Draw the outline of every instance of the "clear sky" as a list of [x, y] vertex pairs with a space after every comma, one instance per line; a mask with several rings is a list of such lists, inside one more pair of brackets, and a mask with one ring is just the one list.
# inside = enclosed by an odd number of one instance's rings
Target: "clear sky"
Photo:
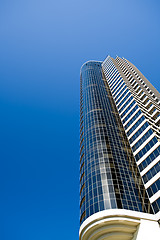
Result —
[[136, 65], [160, 92], [160, 0], [83, 0], [79, 1], [71, 0], [0, 0], [0, 163], [0, 240], [48, 240], [59, 239], [78, 240], [79, 220], [79, 71], [82, 64], [88, 60], [104, 60], [107, 55], [124, 57]]

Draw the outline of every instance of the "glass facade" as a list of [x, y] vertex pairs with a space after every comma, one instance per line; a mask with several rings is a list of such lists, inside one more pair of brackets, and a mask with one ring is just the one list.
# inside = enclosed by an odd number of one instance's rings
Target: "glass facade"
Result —
[[80, 74], [80, 223], [83, 223], [86, 218], [97, 212], [107, 209], [126, 209], [143, 212], [153, 213], [143, 182], [142, 178], [136, 164], [136, 162], [128, 140], [117, 109], [108, 84], [111, 83], [114, 90], [118, 87], [118, 92], [114, 91], [116, 100], [119, 96], [124, 96], [129, 92], [124, 90], [128, 87], [127, 86], [124, 81], [122, 84], [114, 84], [114, 80], [122, 81], [119, 72], [111, 61], [110, 64], [108, 79], [106, 78], [102, 68], [102, 62], [93, 61], [89, 61], [82, 66]]
[[[134, 65], [127, 60], [123, 58], [117, 57], [114, 60], [112, 57], [108, 56], [102, 64], [102, 68], [104, 73], [115, 102], [115, 104], [119, 112], [120, 117], [127, 136], [129, 140], [131, 149], [132, 149], [134, 157], [137, 163], [137, 167], [139, 170], [143, 180], [147, 195], [152, 205], [153, 210], [156, 214], [160, 209], [160, 187], [159, 180], [160, 152], [159, 153], [160, 145], [160, 120], [159, 116], [160, 112], [160, 95], [158, 92], [142, 74]], [[121, 82], [114, 79], [115, 76], [117, 76], [117, 71], [121, 77]], [[110, 67], [114, 65], [115, 73], [114, 71], [111, 77], [110, 73]], [[121, 83], [122, 81], [124, 86], [120, 89]], [[113, 86], [115, 86], [113, 91]]]

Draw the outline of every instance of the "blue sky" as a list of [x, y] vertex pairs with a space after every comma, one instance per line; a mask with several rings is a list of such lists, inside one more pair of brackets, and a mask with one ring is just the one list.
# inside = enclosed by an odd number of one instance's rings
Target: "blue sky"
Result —
[[82, 64], [88, 60], [104, 60], [107, 55], [125, 57], [138, 67], [143, 73], [160, 92], [160, 63], [159, 59], [160, 51], [159, 41], [160, 37], [160, 1], [139, 0], [98, 0], [65, 1], [43, 0], [1, 0], [0, 5], [0, 107], [1, 111], [0, 124], [0, 157], [1, 161], [0, 174], [0, 240], [28, 240], [78, 239], [79, 221], [79, 71]]

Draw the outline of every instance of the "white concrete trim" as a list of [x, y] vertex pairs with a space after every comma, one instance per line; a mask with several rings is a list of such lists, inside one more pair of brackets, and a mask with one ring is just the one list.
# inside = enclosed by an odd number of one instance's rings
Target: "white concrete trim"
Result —
[[156, 182], [157, 179], [160, 178], [160, 172], [158, 172], [155, 176], [150, 179], [145, 185], [145, 187], [146, 189], [151, 186], [154, 182]]
[[[134, 97], [126, 106], [120, 114], [120, 117], [124, 112], [132, 103], [133, 102], [135, 101]], [[134, 107], [136, 103], [135, 103], [129, 111], [123, 116], [122, 121], [125, 117], [127, 113], [128, 114], [129, 113], [132, 108], [133, 110], [133, 106]], [[128, 97], [126, 100], [119, 110], [122, 108], [127, 101], [128, 99], [129, 101]], [[130, 95], [130, 97], [131, 97], [131, 96]]]
[[[113, 97], [115, 94], [116, 91], [117, 92], [118, 90], [118, 93], [122, 85], [126, 83], [123, 81], [125, 80], [121, 79], [121, 84], [119, 85], [117, 89], [116, 88], [116, 87], [119, 83], [114, 87], [115, 88], [111, 90]], [[116, 89], [115, 91], [113, 94], [114, 89]], [[126, 85], [124, 85], [124, 86], [125, 86]]]
[[[130, 117], [123, 125], [126, 126], [128, 123], [136, 114], [140, 109], [139, 106], [138, 108]], [[136, 102], [130, 110], [131, 111], [127, 112], [127, 114], [123, 119], [131, 112], [132, 109], [133, 111], [133, 108], [137, 105], [138, 106]], [[141, 114], [140, 113], [140, 115], [141, 115]], [[138, 118], [138, 117], [137, 116], [137, 118]], [[123, 120], [122, 119], [122, 121], [123, 121]]]
[[[139, 99], [142, 95], [139, 96], [140, 93], [143, 92], [143, 89], [141, 87], [138, 93], [137, 91], [137, 95]], [[143, 94], [144, 93], [142, 93], [142, 94]]]
[[146, 107], [151, 103], [152, 103], [150, 99], [149, 99], [144, 106], [145, 107]]
[[147, 109], [149, 113], [152, 109], [152, 108], [156, 107], [155, 106], [153, 102], [152, 103], [152, 104], [149, 109]]
[[141, 96], [139, 98], [141, 101], [143, 103], [147, 97], [147, 94], [142, 101], [141, 99], [145, 94], [145, 92], [143, 92]]
[[113, 86], [118, 79], [117, 78], [119, 75], [119, 73], [118, 72], [114, 73], [116, 74], [116, 78], [113, 79], [114, 78], [110, 77], [110, 74], [108, 70], [107, 72], [105, 69], [103, 69], [105, 74], [109, 75], [108, 77], [111, 79], [108, 81], [108, 83], [110, 87]]
[[132, 148], [145, 134], [146, 133], [150, 130], [148, 129], [152, 129], [150, 128], [152, 127], [148, 126], [135, 140], [130, 144]]
[[147, 107], [151, 102], [151, 101], [148, 97], [148, 101], [144, 104], [144, 107]]
[[[132, 96], [133, 99], [133, 96], [131, 95], [128, 96], [121, 106], [118, 105], [121, 103], [128, 93], [125, 94], [125, 95], [117, 105], [116, 103], [116, 105], [118, 109], [119, 112], [121, 109]], [[132, 100], [131, 99], [131, 101], [132, 101]]]
[[[116, 75], [114, 74], [118, 74], [119, 73], [116, 68], [113, 68], [111, 72], [109, 73], [108, 73], [111, 79], [114, 79], [112, 78]], [[115, 82], [116, 79], [115, 78], [113, 82]]]
[[160, 116], [155, 120], [155, 124], [156, 123], [160, 120]]
[[156, 115], [159, 111], [157, 109], [152, 113], [151, 117], [155, 117], [153, 116]]
[[[127, 133], [133, 126], [134, 125], [135, 125], [138, 120], [143, 116], [145, 115], [142, 113], [141, 113], [130, 126], [126, 129], [125, 130]], [[139, 127], [137, 125], [137, 127], [134, 131]], [[143, 122], [144, 124], [145, 119]]]
[[[159, 225], [157, 223], [159, 215], [155, 215], [151, 214], [138, 212], [129, 210], [121, 209], [108, 209], [110, 210], [106, 210], [98, 212], [92, 215], [85, 220], [82, 224], [79, 231], [79, 240], [100, 240], [104, 239], [121, 240], [126, 240], [124, 239], [131, 240], [135, 239], [138, 240], [149, 240], [149, 238], [143, 238], [143, 234], [147, 234], [146, 233], [145, 231], [141, 232], [140, 230], [144, 226], [151, 226], [155, 227], [155, 230], [158, 235], [158, 237], [160, 237]], [[152, 228], [148, 229], [150, 234], [152, 234]], [[160, 239], [160, 238], [154, 238], [157, 240]], [[142, 237], [137, 237], [140, 235]]]
[[140, 172], [141, 176], [142, 176], [148, 172], [153, 166], [157, 164], [158, 161], [159, 163], [160, 159], [160, 155], [150, 163], [141, 173]]
[[[118, 109], [120, 103], [123, 101], [127, 94], [132, 93], [129, 91], [127, 91], [125, 95], [123, 96], [124, 97], [120, 99], [120, 102], [116, 103], [117, 101], [116, 99], [115, 103]], [[129, 95], [127, 99], [132, 96], [131, 94], [130, 97]], [[123, 107], [123, 104], [122, 105]]]
[[157, 200], [160, 196], [160, 190], [154, 194], [150, 199], [149, 197], [150, 202], [152, 203]]
[[[120, 96], [115, 100], [116, 96], [113, 96], [115, 102], [119, 100], [124, 92], [125, 91], [127, 90], [127, 88], [125, 88], [125, 84], [124, 87], [121, 90], [124, 90], [121, 92]], [[118, 95], [120, 91], [116, 95]], [[129, 90], [129, 89], [128, 89]], [[129, 92], [129, 91], [128, 92]]]
[[[123, 89], [118, 88], [118, 92], [116, 91], [117, 92], [112, 94], [114, 98], [116, 98], [118, 94], [119, 94], [121, 90], [124, 90], [125, 86], [126, 86], [128, 85], [124, 84], [122, 88]], [[120, 94], [119, 98], [121, 96]], [[122, 82], [125, 83], [124, 81]], [[122, 93], [123, 93], [123, 92], [122, 91]]]
[[129, 139], [142, 127], [147, 121], [147, 119], [146, 119], [142, 122], [141, 123], [141, 124], [137, 126], [137, 128], [129, 135], [128, 139]]
[[[117, 73], [117, 75], [113, 84], [109, 85], [111, 92], [112, 92], [119, 83], [119, 79], [122, 77]], [[123, 79], [120, 80], [123, 82]]]
[[134, 150], [134, 156], [139, 152], [148, 144], [150, 140], [154, 138], [155, 136], [154, 131], [153, 134], [147, 139], [145, 141], [142, 145], [140, 145], [138, 149], [137, 148], [135, 152]]
[[137, 161], [137, 165], [141, 164], [155, 149], [159, 146], [160, 146], [160, 144], [158, 141], [146, 154], [141, 157], [143, 158], [141, 158]]

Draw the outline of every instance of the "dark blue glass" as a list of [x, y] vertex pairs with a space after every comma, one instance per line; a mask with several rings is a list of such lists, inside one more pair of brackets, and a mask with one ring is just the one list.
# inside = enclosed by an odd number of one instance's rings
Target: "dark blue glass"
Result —
[[[82, 223], [86, 218], [99, 211], [116, 208], [131, 209], [138, 211], [148, 212], [149, 203], [147, 196], [144, 196], [144, 187], [141, 176], [137, 170], [136, 163], [131, 150], [116, 107], [107, 82], [102, 71], [101, 62], [90, 61], [83, 65], [81, 72], [81, 89], [80, 126], [80, 173], [80, 223]], [[117, 74], [115, 70], [112, 71], [112, 77]], [[126, 87], [126, 85], [118, 94], [122, 94]]]

